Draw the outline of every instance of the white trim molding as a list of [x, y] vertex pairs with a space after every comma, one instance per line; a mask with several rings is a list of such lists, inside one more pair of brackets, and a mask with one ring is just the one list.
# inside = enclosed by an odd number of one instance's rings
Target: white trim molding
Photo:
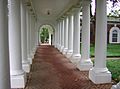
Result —
[[[117, 27], [115, 26], [111, 28], [109, 32], [109, 43], [120, 43], [120, 29]], [[116, 32], [116, 38], [117, 36], [116, 40], [117, 38], [116, 42], [114, 41], [113, 40], [113, 33]]]

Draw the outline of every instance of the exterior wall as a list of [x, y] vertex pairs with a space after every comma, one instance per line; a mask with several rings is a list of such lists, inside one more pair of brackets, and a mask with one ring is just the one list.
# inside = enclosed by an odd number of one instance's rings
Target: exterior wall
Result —
[[[117, 28], [118, 27], [120, 30], [120, 22], [110, 21], [108, 21], [107, 28], [107, 43], [109, 43], [109, 38], [110, 30], [113, 26], [114, 28], [115, 23]], [[90, 28], [90, 39], [91, 43], [95, 43], [95, 21], [91, 21]]]

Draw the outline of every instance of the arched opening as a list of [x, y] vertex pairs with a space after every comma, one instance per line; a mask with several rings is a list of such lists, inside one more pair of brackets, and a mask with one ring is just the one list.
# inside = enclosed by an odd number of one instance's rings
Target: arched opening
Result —
[[53, 26], [46, 24], [48, 25], [44, 25], [40, 26], [38, 33], [38, 38], [39, 36], [38, 40], [39, 38], [38, 42], [39, 40], [39, 44], [46, 45], [53, 45], [54, 38], [53, 37], [54, 33], [54, 29]]
[[120, 43], [120, 31], [118, 27], [113, 27], [110, 29], [109, 42], [110, 43]]

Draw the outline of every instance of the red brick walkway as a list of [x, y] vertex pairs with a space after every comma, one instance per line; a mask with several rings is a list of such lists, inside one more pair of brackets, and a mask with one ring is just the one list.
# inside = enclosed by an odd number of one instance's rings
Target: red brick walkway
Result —
[[112, 84], [103, 84], [97, 85], [92, 83], [88, 78], [88, 72], [82, 72], [76, 69], [76, 67], [64, 56], [56, 49], [55, 48], [50, 46], [46, 46], [44, 45], [39, 47], [36, 52], [35, 57], [33, 60], [33, 62], [32, 66], [27, 85], [25, 89], [110, 89]]

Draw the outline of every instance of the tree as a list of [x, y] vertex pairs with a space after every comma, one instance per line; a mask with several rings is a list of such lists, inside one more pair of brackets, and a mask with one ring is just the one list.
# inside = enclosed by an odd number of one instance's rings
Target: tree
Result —
[[42, 30], [40, 34], [41, 40], [42, 43], [47, 42], [49, 37], [49, 33], [47, 28], [42, 28]]
[[119, 17], [120, 17], [120, 9], [118, 10], [111, 10], [111, 14], [110, 12], [108, 16]]
[[120, 0], [111, 0], [109, 1], [113, 2], [113, 6], [115, 6], [116, 3], [120, 2]]
[[[111, 11], [108, 16], [116, 17], [120, 17], [120, 5], [119, 4], [120, 0], [109, 0], [112, 2]], [[119, 8], [119, 9], [118, 10], [118, 8]]]

